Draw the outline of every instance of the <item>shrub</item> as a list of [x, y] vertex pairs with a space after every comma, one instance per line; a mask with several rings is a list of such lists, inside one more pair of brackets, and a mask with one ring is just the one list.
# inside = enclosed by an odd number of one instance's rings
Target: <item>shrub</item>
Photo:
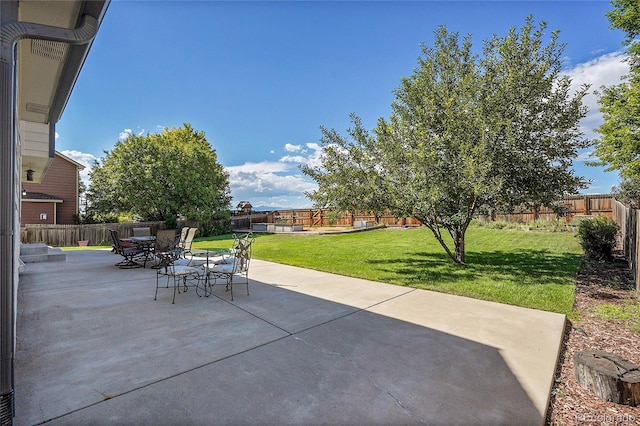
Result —
[[517, 228], [520, 224], [513, 223], [503, 220], [476, 220], [478, 219], [472, 221], [473, 226], [482, 227], [489, 229], [512, 229]]
[[571, 226], [566, 220], [562, 219], [550, 219], [548, 220], [537, 220], [532, 222], [528, 224], [529, 229], [534, 229], [543, 230], [551, 232], [573, 232], [573, 228]]
[[604, 216], [599, 216], [594, 218], [584, 219], [579, 222], [577, 236], [587, 258], [602, 260], [611, 260], [613, 249], [616, 244], [616, 238], [619, 228], [615, 221]]
[[199, 237], [208, 237], [221, 235], [228, 234], [232, 232], [232, 225], [230, 220], [220, 220], [212, 222], [206, 223], [201, 223], [199, 229]]
[[165, 225], [166, 229], [177, 229], [177, 225], [178, 225], [177, 221], [177, 217], [174, 215], [170, 214], [165, 217]]

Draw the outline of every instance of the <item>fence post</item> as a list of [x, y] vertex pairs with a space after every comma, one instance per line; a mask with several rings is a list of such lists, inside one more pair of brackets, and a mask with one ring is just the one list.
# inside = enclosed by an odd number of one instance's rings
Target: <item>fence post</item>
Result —
[[635, 241], [633, 241], [634, 249], [632, 264], [634, 275], [636, 291], [640, 293], [640, 268], [638, 263], [638, 259], [640, 252], [638, 249], [638, 245], [640, 241], [639, 234], [640, 236], [640, 221], [638, 217], [639, 210], [638, 209], [629, 208], [630, 212], [633, 209], [635, 218], [635, 233], [634, 237]]
[[590, 201], [588, 196], [584, 196], [583, 198], [584, 202], [584, 215], [589, 215], [590, 213], [590, 207], [589, 205]]

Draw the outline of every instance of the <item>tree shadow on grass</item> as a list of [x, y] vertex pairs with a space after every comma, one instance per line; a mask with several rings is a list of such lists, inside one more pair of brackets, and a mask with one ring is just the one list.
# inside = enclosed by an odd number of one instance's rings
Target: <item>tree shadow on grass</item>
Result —
[[454, 264], [446, 253], [422, 252], [415, 252], [407, 253], [406, 257], [394, 259], [370, 259], [365, 262], [377, 265], [379, 269], [390, 275], [384, 279], [409, 286], [424, 285], [437, 286], [441, 284], [454, 284], [486, 279], [515, 282], [520, 285], [560, 284], [564, 286], [573, 282], [566, 277], [574, 277], [577, 272], [582, 256], [574, 253], [555, 253], [544, 250], [521, 250], [517, 251], [466, 252], [466, 265]]

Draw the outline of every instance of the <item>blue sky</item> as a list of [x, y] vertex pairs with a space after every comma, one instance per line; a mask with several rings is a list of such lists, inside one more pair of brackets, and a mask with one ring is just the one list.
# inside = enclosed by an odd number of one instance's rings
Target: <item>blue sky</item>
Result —
[[[560, 41], [566, 44], [563, 67], [577, 85], [588, 82], [593, 88], [618, 83], [628, 69], [623, 62], [622, 32], [610, 29], [605, 13], [612, 9], [608, 1], [329, 1], [233, 2], [211, 1], [112, 1], [57, 129], [56, 149], [88, 166], [128, 133], [142, 134], [160, 132], [165, 127], [177, 127], [186, 122], [204, 132], [230, 176], [233, 205], [248, 199], [255, 207], [311, 207], [303, 193], [316, 187], [298, 169], [299, 164], [318, 162], [320, 125], [346, 133], [351, 111], [360, 116], [366, 128], [373, 128], [379, 116], [387, 117], [401, 77], [411, 75], [420, 53], [420, 42], [431, 45], [434, 31], [440, 24], [463, 35], [471, 34], [476, 50], [493, 34], [505, 35], [512, 26], [520, 28], [528, 15], [548, 23], [548, 31], [560, 29]], [[577, 173], [594, 180], [585, 193], [608, 193], [618, 180], [617, 174], [583, 165], [589, 150], [582, 152], [574, 165]], [[595, 95], [584, 99], [591, 112], [582, 124], [586, 137], [595, 138], [593, 131], [602, 122]]]

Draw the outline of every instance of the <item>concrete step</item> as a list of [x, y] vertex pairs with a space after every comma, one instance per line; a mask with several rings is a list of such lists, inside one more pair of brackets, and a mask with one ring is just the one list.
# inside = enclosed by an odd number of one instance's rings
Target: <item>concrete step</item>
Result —
[[21, 255], [20, 258], [25, 263], [29, 263], [44, 262], [48, 261], [48, 255], [46, 252], [45, 254], [41, 254]]
[[21, 244], [20, 251], [20, 255], [23, 256], [37, 255], [48, 254], [49, 246], [43, 243], [34, 243], [32, 244]]
[[57, 248], [49, 248], [48, 255], [48, 261], [66, 261], [66, 253], [64, 253], [61, 249]]
[[60, 248], [52, 248], [42, 243], [36, 244], [22, 244], [20, 251], [20, 259], [25, 263], [47, 262], [52, 261], [66, 261], [66, 254]]

